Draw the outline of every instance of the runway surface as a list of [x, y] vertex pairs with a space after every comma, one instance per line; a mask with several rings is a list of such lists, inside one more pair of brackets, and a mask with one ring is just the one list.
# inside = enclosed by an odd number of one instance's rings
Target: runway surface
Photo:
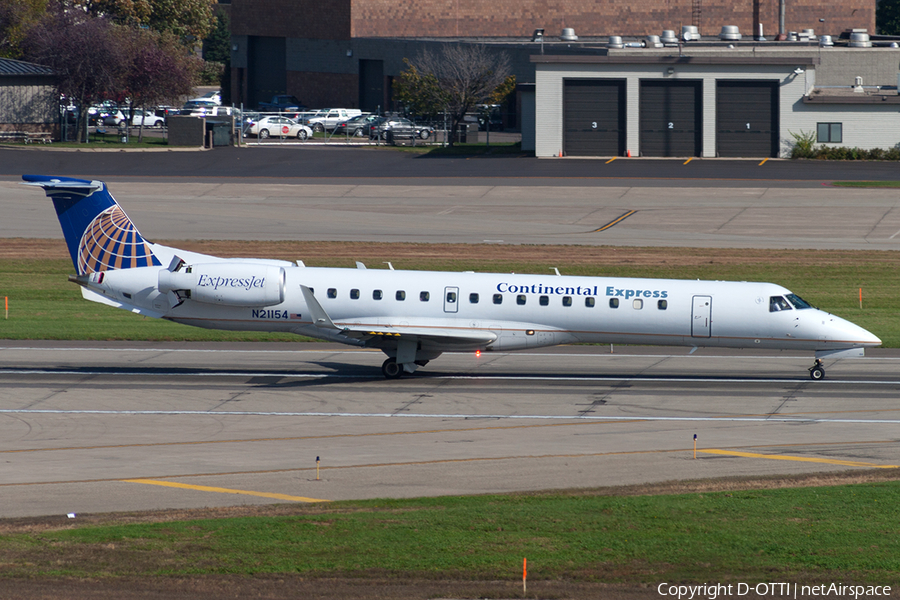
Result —
[[[680, 187], [665, 189], [649, 187], [520, 185], [517, 181], [489, 184], [423, 185], [333, 182], [329, 184], [218, 182], [109, 181], [110, 190], [147, 239], [176, 241], [184, 239], [342, 241], [582, 245], [723, 247], [896, 250], [900, 247], [900, 190], [888, 189], [757, 187]], [[52, 203], [37, 189], [12, 181], [0, 181], [0, 238], [62, 238]]]
[[[815, 383], [806, 376], [811, 357], [797, 354], [699, 350], [620, 347], [565, 347], [525, 353], [446, 354], [411, 377], [389, 382], [380, 377], [381, 354], [328, 344], [186, 344], [55, 342], [4, 342], [0, 347], [0, 517], [365, 498], [406, 497], [603, 486], [742, 475], [784, 474], [900, 467], [897, 442], [900, 351], [874, 350], [868, 358], [827, 363], [828, 379]], [[698, 435], [696, 460], [693, 453], [693, 435]]]

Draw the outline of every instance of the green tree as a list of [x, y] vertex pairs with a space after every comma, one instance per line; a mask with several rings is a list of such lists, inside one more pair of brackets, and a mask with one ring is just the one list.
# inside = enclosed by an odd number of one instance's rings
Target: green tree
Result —
[[395, 86], [395, 97], [419, 114], [447, 113], [451, 120], [451, 131], [455, 131], [467, 113], [480, 103], [501, 103], [514, 87], [515, 79], [510, 74], [510, 62], [507, 53], [492, 51], [483, 45], [445, 44], [437, 54], [425, 51], [413, 60], [405, 60], [409, 68], [403, 72]]
[[877, 3], [876, 10], [876, 29], [879, 34], [888, 35], [900, 35], [900, 0], [881, 0]]
[[47, 8], [47, 0], [0, 0], [0, 57], [17, 59], [22, 57], [22, 49], [21, 45], [31, 27], [35, 25], [46, 12]]

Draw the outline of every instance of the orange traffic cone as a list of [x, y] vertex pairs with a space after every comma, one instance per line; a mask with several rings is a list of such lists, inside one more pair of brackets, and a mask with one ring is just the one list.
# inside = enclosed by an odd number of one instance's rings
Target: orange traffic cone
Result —
[[631, 153], [630, 150], [627, 150], [627, 152], [626, 156], [630, 158], [631, 157]]
[[558, 155], [559, 158], [563, 157], [563, 154], [561, 148]]

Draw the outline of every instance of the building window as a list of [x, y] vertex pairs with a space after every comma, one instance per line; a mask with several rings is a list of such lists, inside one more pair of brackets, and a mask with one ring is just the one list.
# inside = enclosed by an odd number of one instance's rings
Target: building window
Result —
[[398, 290], [395, 295], [396, 300], [399, 301], [405, 301], [406, 295], [405, 291], [401, 290]]
[[470, 293], [469, 298], [469, 302], [472, 304], [477, 304], [479, 301], [479, 294], [477, 293]]
[[593, 297], [586, 297], [585, 300], [585, 306], [589, 308], [593, 308], [595, 305], [595, 298]]
[[502, 304], [503, 299], [502, 294], [494, 294], [493, 297], [493, 304], [498, 305]]
[[421, 291], [420, 294], [420, 301], [423, 302], [428, 302], [430, 299], [430, 293], [427, 291]]
[[518, 295], [517, 296], [517, 304], [520, 305], [525, 305], [526, 303], [526, 296], [522, 294]]
[[383, 294], [382, 290], [373, 290], [373, 300], [381, 300], [383, 296]]
[[350, 298], [355, 300], [360, 298], [360, 290], [358, 289], [351, 289], [350, 294]]
[[842, 123], [817, 123], [817, 142], [822, 143], [842, 143]]
[[609, 303], [610, 308], [611, 308], [615, 309], [619, 307], [619, 299], [617, 298], [610, 298]]
[[329, 288], [327, 291], [327, 297], [330, 299], [335, 299], [337, 296], [337, 292], [336, 288]]

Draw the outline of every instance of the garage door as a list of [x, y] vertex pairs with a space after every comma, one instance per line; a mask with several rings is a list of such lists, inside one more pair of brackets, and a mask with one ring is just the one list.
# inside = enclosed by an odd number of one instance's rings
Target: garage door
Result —
[[564, 148], [566, 156], [622, 156], [625, 151], [625, 80], [599, 80], [564, 80]]
[[778, 108], [779, 86], [778, 82], [766, 82], [718, 81], [716, 95], [717, 140], [716, 145], [717, 156], [730, 157], [774, 157], [778, 155], [779, 145], [779, 113]]
[[640, 140], [641, 156], [699, 156], [701, 152], [702, 132], [702, 81], [656, 81], [641, 81], [640, 90]]

